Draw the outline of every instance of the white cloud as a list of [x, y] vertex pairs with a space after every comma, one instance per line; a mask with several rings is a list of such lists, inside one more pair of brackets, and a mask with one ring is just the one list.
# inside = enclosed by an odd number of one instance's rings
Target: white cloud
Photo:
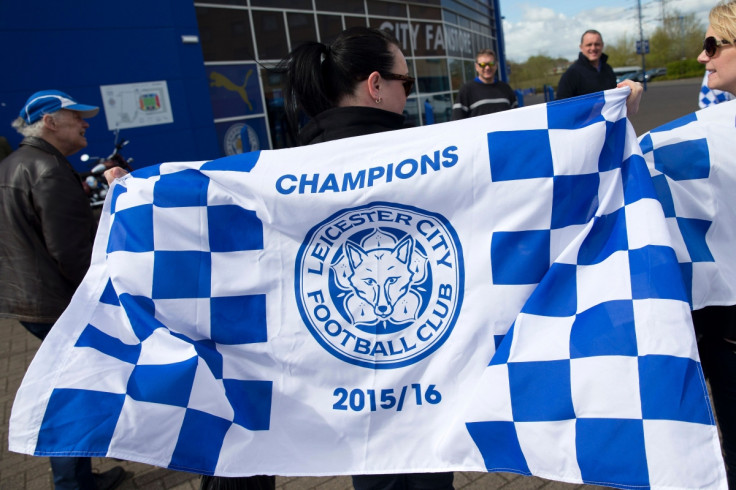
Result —
[[[521, 12], [521, 18], [503, 21], [507, 59], [516, 62], [524, 62], [529, 56], [541, 54], [553, 57], [561, 57], [571, 60], [576, 59], [579, 51], [578, 47], [582, 33], [588, 29], [595, 29], [601, 32], [605, 42], [611, 43], [625, 36], [638, 40], [640, 31], [637, 5], [629, 0], [621, 0], [620, 6], [601, 6], [582, 9], [573, 14], [568, 11], [567, 15], [561, 12], [562, 7], [554, 9], [538, 5], [545, 0], [533, 0], [537, 3], [528, 2], [514, 7]], [[702, 0], [668, 0], [666, 9], [669, 14], [677, 10], [684, 14], [695, 13], [697, 19], [703, 23], [704, 29], [707, 24], [707, 16], [712, 5], [703, 5]], [[661, 1], [650, 0], [646, 3], [642, 2], [642, 31], [646, 39], [661, 22]]]

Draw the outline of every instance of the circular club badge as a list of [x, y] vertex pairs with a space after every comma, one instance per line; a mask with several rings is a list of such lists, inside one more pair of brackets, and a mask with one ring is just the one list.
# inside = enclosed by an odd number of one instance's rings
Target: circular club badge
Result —
[[297, 303], [303, 319], [313, 336], [326, 350], [340, 359], [355, 365], [377, 369], [390, 369], [410, 365], [426, 357], [440, 347], [451, 334], [462, 304], [464, 289], [464, 268], [462, 250], [456, 233], [448, 221], [441, 215], [406, 205], [376, 202], [365, 206], [342, 210], [312, 228], [301, 245], [296, 261], [295, 284]]

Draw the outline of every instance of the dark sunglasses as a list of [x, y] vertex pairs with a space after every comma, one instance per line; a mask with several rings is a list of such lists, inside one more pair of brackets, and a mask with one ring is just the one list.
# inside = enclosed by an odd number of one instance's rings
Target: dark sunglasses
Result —
[[413, 86], [415, 82], [415, 78], [407, 75], [403, 75], [390, 73], [381, 73], [382, 77], [389, 80], [397, 80], [401, 81], [406, 95], [408, 97], [412, 90]]
[[492, 62], [484, 63], [476, 62], [476, 63], [481, 69], [485, 69], [487, 67], [491, 67], [495, 65], [495, 61], [490, 61]]
[[709, 57], [714, 57], [718, 48], [724, 45], [731, 45], [731, 41], [723, 40], [718, 41], [715, 37], [711, 36], [705, 38], [703, 42], [703, 49]]

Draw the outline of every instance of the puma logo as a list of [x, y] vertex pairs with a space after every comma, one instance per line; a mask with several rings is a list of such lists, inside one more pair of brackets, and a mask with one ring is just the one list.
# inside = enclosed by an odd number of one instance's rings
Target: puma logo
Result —
[[245, 88], [247, 86], [248, 80], [252, 74], [253, 70], [252, 69], [247, 72], [243, 85], [238, 85], [233, 82], [224, 75], [217, 72], [210, 72], [210, 86], [226, 88], [224, 89], [235, 92], [239, 94], [243, 101], [247, 104], [248, 108], [252, 111], [253, 107], [249, 100], [247, 92]]

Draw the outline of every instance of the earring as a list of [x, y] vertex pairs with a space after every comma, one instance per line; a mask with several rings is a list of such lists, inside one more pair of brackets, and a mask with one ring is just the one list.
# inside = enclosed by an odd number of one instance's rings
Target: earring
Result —
[[382, 100], [380, 97], [375, 99], [376, 104], [380, 104]]

